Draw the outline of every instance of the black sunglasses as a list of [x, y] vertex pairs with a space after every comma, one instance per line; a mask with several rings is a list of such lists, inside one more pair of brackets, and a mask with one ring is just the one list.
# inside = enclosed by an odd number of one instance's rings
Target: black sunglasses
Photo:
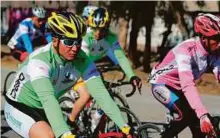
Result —
[[61, 43], [68, 47], [79, 46], [81, 46], [82, 39], [62, 39], [59, 41], [63, 42]]
[[106, 27], [101, 28], [97, 27], [92, 27], [90, 28], [94, 31], [97, 31], [98, 30], [102, 32], [105, 32], [109, 29]]

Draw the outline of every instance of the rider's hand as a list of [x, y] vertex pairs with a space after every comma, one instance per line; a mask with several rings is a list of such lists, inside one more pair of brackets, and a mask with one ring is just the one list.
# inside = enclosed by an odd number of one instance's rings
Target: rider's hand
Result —
[[61, 137], [62, 138], [75, 138], [76, 136], [69, 131], [69, 132], [64, 133]]
[[132, 76], [134, 77], [131, 77], [130, 81], [132, 85], [137, 87], [138, 88], [139, 92], [141, 92], [142, 82], [140, 78], [136, 76]]
[[211, 136], [215, 136], [216, 135], [214, 129], [214, 128], [208, 116], [208, 114], [203, 115], [200, 119], [200, 127], [202, 132]]

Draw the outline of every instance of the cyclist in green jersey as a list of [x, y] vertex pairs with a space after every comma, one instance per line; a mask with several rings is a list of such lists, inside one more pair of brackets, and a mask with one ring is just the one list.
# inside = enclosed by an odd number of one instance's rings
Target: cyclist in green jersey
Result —
[[88, 18], [88, 25], [92, 30], [93, 31], [89, 32], [84, 36], [81, 49], [95, 62], [105, 57], [107, 57], [116, 65], [120, 65], [120, 66], [125, 73], [127, 77], [133, 85], [135, 85], [140, 91], [142, 84], [141, 79], [135, 75], [131, 67], [129, 62], [124, 53], [118, 41], [116, 34], [115, 34], [109, 29], [110, 23], [110, 17], [108, 12], [107, 9], [102, 8], [98, 8], [91, 13], [90, 14]]
[[127, 126], [124, 121], [117, 106], [111, 98], [108, 93], [93, 62], [88, 57], [80, 48], [81, 46], [82, 38], [86, 31], [86, 26], [80, 17], [70, 12], [55, 13], [54, 11], [48, 19], [48, 25], [52, 32], [52, 42], [43, 47], [38, 49], [29, 55], [29, 57], [22, 63], [12, 84], [6, 94], [6, 99], [4, 111], [5, 111], [5, 117], [10, 127], [16, 132], [23, 137], [38, 138], [52, 138], [56, 137], [67, 138], [73, 138], [76, 136], [71, 133], [69, 128], [65, 121], [57, 99], [74, 86], [79, 79], [82, 78], [86, 85], [81, 85], [79, 89], [85, 93], [89, 90], [89, 92], [94, 98], [104, 111], [123, 131], [123, 132], [129, 136], [130, 127]]

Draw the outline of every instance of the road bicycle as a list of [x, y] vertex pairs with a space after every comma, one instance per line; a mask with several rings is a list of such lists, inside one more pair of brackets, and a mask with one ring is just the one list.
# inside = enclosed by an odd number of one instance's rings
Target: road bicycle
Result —
[[[72, 127], [75, 131], [78, 137], [83, 138], [104, 138], [123, 137], [123, 134], [117, 125], [107, 117], [107, 116], [104, 112], [101, 116], [98, 124], [97, 124], [94, 129], [93, 122], [93, 117], [94, 113], [101, 109], [99, 107], [96, 103], [94, 99], [91, 99], [87, 104], [83, 110], [84, 111], [81, 111], [79, 116], [77, 120], [75, 121], [75, 125], [71, 126], [70, 122], [70, 127]], [[141, 124], [140, 120], [137, 117], [131, 110], [125, 107], [119, 107], [122, 115], [123, 116], [125, 121], [128, 125], [132, 127], [132, 130], [136, 130]], [[59, 101], [61, 108], [63, 112], [64, 116], [65, 119], [68, 120], [68, 117], [72, 110], [73, 107], [74, 111], [74, 102], [75, 102], [72, 98], [68, 97], [62, 97]], [[66, 104], [67, 100], [69, 103], [67, 107]], [[74, 126], [76, 127], [74, 129], [73, 126]], [[69, 106], [70, 105], [72, 105], [72, 107]], [[134, 132], [135, 135], [135, 131]]]
[[[140, 136], [140, 134], [145, 138], [160, 138], [162, 133], [169, 127], [170, 123], [173, 119], [174, 118], [174, 114], [171, 112], [167, 112], [166, 115], [166, 122], [145, 122], [145, 124], [144, 124], [139, 127], [138, 126], [137, 132]], [[211, 118], [214, 128], [216, 135], [216, 137], [205, 136], [207, 137], [205, 138], [220, 138], [220, 115], [216, 114], [211, 114]], [[178, 135], [176, 135], [175, 138], [178, 138]]]

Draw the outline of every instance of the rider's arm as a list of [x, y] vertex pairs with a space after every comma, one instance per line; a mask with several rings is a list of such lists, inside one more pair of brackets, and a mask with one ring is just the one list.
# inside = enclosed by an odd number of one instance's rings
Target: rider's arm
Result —
[[108, 116], [121, 128], [125, 125], [125, 123], [122, 117], [119, 109], [115, 102], [113, 101], [104, 85], [102, 81], [99, 73], [96, 68], [95, 64], [92, 62], [87, 63], [88, 66], [83, 70], [83, 78], [85, 82], [87, 88], [92, 97], [96, 100], [97, 103]]
[[32, 72], [28, 73], [30, 74], [31, 83], [34, 90], [38, 96], [40, 101], [41, 101], [43, 109], [44, 109], [47, 119], [48, 119], [53, 131], [54, 132], [56, 137], [58, 137], [64, 133], [69, 131], [69, 129], [65, 121], [64, 120], [62, 112], [58, 102], [54, 94], [55, 94], [54, 90], [53, 85], [51, 82], [49, 74], [49, 67], [44, 63], [37, 60], [32, 60], [27, 67], [28, 70]]
[[24, 47], [29, 54], [33, 52], [33, 49], [31, 39], [29, 35], [28, 34], [29, 28], [27, 24], [25, 23], [27, 22], [22, 23], [24, 22], [20, 23], [17, 32], [16, 30], [16, 34], [19, 33], [17, 34], [21, 34], [20, 37], [23, 43]]
[[29, 36], [27, 35], [29, 34], [22, 34], [21, 37], [22, 40], [25, 48], [26, 50], [29, 54], [33, 52], [33, 49], [31, 40]]
[[184, 48], [180, 49], [179, 48], [177, 52], [176, 50], [174, 56], [175, 56], [178, 68], [178, 71], [180, 82], [181, 87], [184, 94], [192, 109], [195, 110], [196, 113], [198, 118], [207, 113], [208, 113], [206, 109], [202, 103], [200, 96], [195, 84], [194, 75], [193, 77], [191, 62], [192, 60], [189, 52], [188, 49]]
[[214, 56], [213, 56], [211, 60], [211, 63], [213, 67], [213, 72], [218, 83], [220, 83], [220, 57]]
[[[116, 41], [111, 48], [111, 49], [108, 50], [107, 54], [110, 59], [112, 59], [112, 61], [116, 63], [118, 62], [118, 63], [122, 69], [125, 73], [129, 80], [131, 79], [131, 77], [135, 76], [135, 75], [132, 69], [129, 61], [125, 55], [124, 51], [122, 49], [120, 46], [119, 42], [117, 41]], [[116, 57], [116, 61], [115, 59]]]

